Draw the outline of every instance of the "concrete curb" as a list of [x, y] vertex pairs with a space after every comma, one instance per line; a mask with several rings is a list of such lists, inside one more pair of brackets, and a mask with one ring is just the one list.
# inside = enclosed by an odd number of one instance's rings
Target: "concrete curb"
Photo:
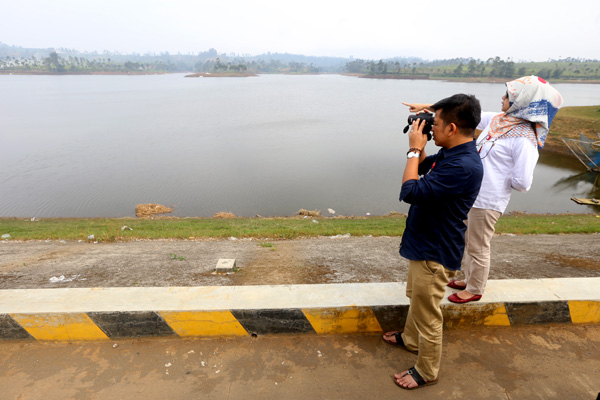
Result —
[[[397, 329], [403, 326], [410, 301], [405, 295], [406, 283], [351, 283], [342, 284], [255, 286], [181, 287], [29, 289], [0, 290], [0, 340], [35, 339], [41, 341], [107, 340], [130, 337], [153, 336], [195, 337], [238, 336], [289, 333], [345, 334], [352, 333], [371, 333]], [[460, 305], [449, 303], [446, 296], [442, 303], [445, 327], [450, 328], [469, 326], [507, 326], [553, 323], [600, 324], [600, 278], [563, 278], [531, 280], [501, 280], [489, 281], [485, 296], [479, 302]], [[447, 294], [453, 293], [448, 287]]]

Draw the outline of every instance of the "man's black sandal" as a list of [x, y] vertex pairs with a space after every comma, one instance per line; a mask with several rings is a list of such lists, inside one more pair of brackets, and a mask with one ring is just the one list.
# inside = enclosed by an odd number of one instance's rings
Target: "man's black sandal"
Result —
[[[401, 336], [401, 332], [395, 331], [397, 332], [389, 332], [385, 333], [382, 337], [383, 341], [389, 344], [400, 348], [404, 350], [414, 354], [418, 354], [418, 351], [409, 350], [406, 346]], [[390, 341], [392, 340], [386, 339], [386, 336], [391, 336], [395, 337], [395, 342]]]
[[421, 388], [427, 386], [433, 385], [438, 383], [439, 378], [429, 381], [425, 381], [422, 377], [416, 370], [414, 367], [411, 367], [404, 376], [411, 375], [417, 384], [417, 386], [413, 387], [404, 387], [399, 383], [395, 377], [394, 380], [395, 384], [401, 388], [407, 390], [411, 390]]

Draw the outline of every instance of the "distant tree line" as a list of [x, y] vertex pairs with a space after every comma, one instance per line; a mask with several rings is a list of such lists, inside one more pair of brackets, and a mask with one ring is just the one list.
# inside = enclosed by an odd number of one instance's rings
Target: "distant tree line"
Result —
[[428, 78], [462, 78], [466, 77], [513, 78], [528, 75], [536, 75], [546, 79], [563, 79], [567, 80], [588, 79], [600, 79], [600, 60], [586, 60], [571, 58], [541, 62], [516, 62], [510, 59], [504, 60], [496, 56], [485, 61], [477, 59], [460, 59], [404, 62], [391, 60], [367, 60], [359, 59], [346, 62], [346, 72], [351, 73], [378, 76]]
[[498, 78], [507, 79], [534, 74], [546, 79], [585, 80], [600, 80], [600, 60], [570, 58], [540, 62], [524, 62], [496, 57], [485, 60], [469, 58], [458, 58], [429, 61], [414, 57], [397, 57], [389, 59], [372, 60], [335, 57], [315, 57], [283, 53], [268, 53], [256, 56], [220, 53], [213, 48], [194, 54], [171, 54], [167, 52], [140, 54], [132, 54], [85, 52], [69, 49], [40, 49], [11, 46], [0, 43], [0, 73], [152, 73], [175, 72], [245, 72], [261, 74], [272, 73], [338, 73], [342, 72], [375, 76], [424, 79], [431, 78]]
[[238, 58], [230, 61], [226, 59], [222, 60], [215, 52], [215, 58], [204, 59], [195, 63], [191, 69], [188, 65], [180, 65], [176, 63], [157, 60], [151, 62], [129, 61], [119, 62], [107, 57], [94, 58], [90, 59], [71, 55], [64, 57], [53, 51], [46, 57], [39, 59], [35, 56], [27, 58], [16, 58], [9, 56], [0, 59], [0, 71], [8, 72], [53, 73], [147, 73], [174, 72], [186, 72], [192, 69], [199, 72], [242, 72], [265, 73], [318, 73], [324, 71], [312, 63], [308, 64], [294, 61], [285, 62], [274, 59], [268, 61], [262, 60], [256, 60], [248, 61]]
[[68, 49], [32, 49], [10, 46], [0, 43], [0, 72], [41, 73], [92, 73], [96, 72], [117, 73], [146, 73], [169, 72], [242, 72], [265, 73], [307, 73], [342, 72], [346, 58], [314, 57], [299, 55], [272, 53], [256, 56], [219, 53], [214, 48], [195, 54], [172, 54], [165, 52], [158, 54], [131, 54], [84, 52]]
[[120, 73], [143, 72], [175, 72], [176, 68], [171, 64], [166, 64], [161, 61], [149, 62], [133, 62], [129, 61], [117, 63], [109, 58], [88, 59], [81, 57], [74, 56], [62, 57], [55, 52], [51, 52], [48, 57], [39, 59], [32, 55], [29, 59], [21, 58], [19, 59], [8, 56], [0, 60], [0, 71], [13, 72], [28, 72], [70, 73], [84, 73], [95, 72]]
[[311, 63], [309, 64], [293, 61], [285, 62], [278, 60], [272, 59], [268, 62], [264, 60], [257, 60], [247, 61], [243, 59], [238, 59], [231, 61], [223, 61], [218, 57], [214, 60], [208, 60], [196, 63], [194, 67], [197, 72], [241, 72], [264, 73], [318, 73], [323, 71]]

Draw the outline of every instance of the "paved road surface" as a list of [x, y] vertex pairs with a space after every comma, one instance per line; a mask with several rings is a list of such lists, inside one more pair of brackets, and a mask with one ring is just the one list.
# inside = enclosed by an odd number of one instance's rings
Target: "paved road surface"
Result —
[[[87, 287], [227, 286], [336, 283], [397, 282], [406, 281], [408, 261], [398, 255], [399, 238], [379, 237], [326, 238], [273, 241], [274, 247], [262, 247], [259, 240], [155, 241], [91, 244], [93, 243], [32, 241], [28, 242], [0, 241], [0, 289]], [[490, 279], [528, 279], [600, 276], [600, 234], [582, 235], [496, 235], [492, 242], [492, 258]], [[240, 271], [230, 275], [212, 275], [219, 258], [235, 258]], [[173, 259], [169, 254], [175, 254], [184, 259]]]
[[546, 325], [513, 328], [452, 329], [445, 332], [440, 384], [408, 393], [393, 385], [392, 374], [413, 365], [416, 356], [384, 344], [378, 336], [321, 336], [313, 335], [291, 336], [283, 335], [211, 340], [137, 339], [97, 343], [42, 343], [30, 341], [0, 343], [0, 399], [52, 400], [57, 399], [364, 399], [576, 399], [596, 399], [600, 390], [600, 326]]

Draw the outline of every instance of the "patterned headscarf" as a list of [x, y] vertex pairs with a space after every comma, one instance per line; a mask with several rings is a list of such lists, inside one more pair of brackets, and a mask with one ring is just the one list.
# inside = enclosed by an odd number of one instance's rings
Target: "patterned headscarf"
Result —
[[506, 83], [510, 107], [505, 114], [494, 117], [491, 123], [490, 132], [491, 137], [503, 137], [526, 136], [535, 143], [539, 149], [543, 148], [552, 120], [563, 103], [563, 99], [559, 92], [543, 79], [532, 75]]

